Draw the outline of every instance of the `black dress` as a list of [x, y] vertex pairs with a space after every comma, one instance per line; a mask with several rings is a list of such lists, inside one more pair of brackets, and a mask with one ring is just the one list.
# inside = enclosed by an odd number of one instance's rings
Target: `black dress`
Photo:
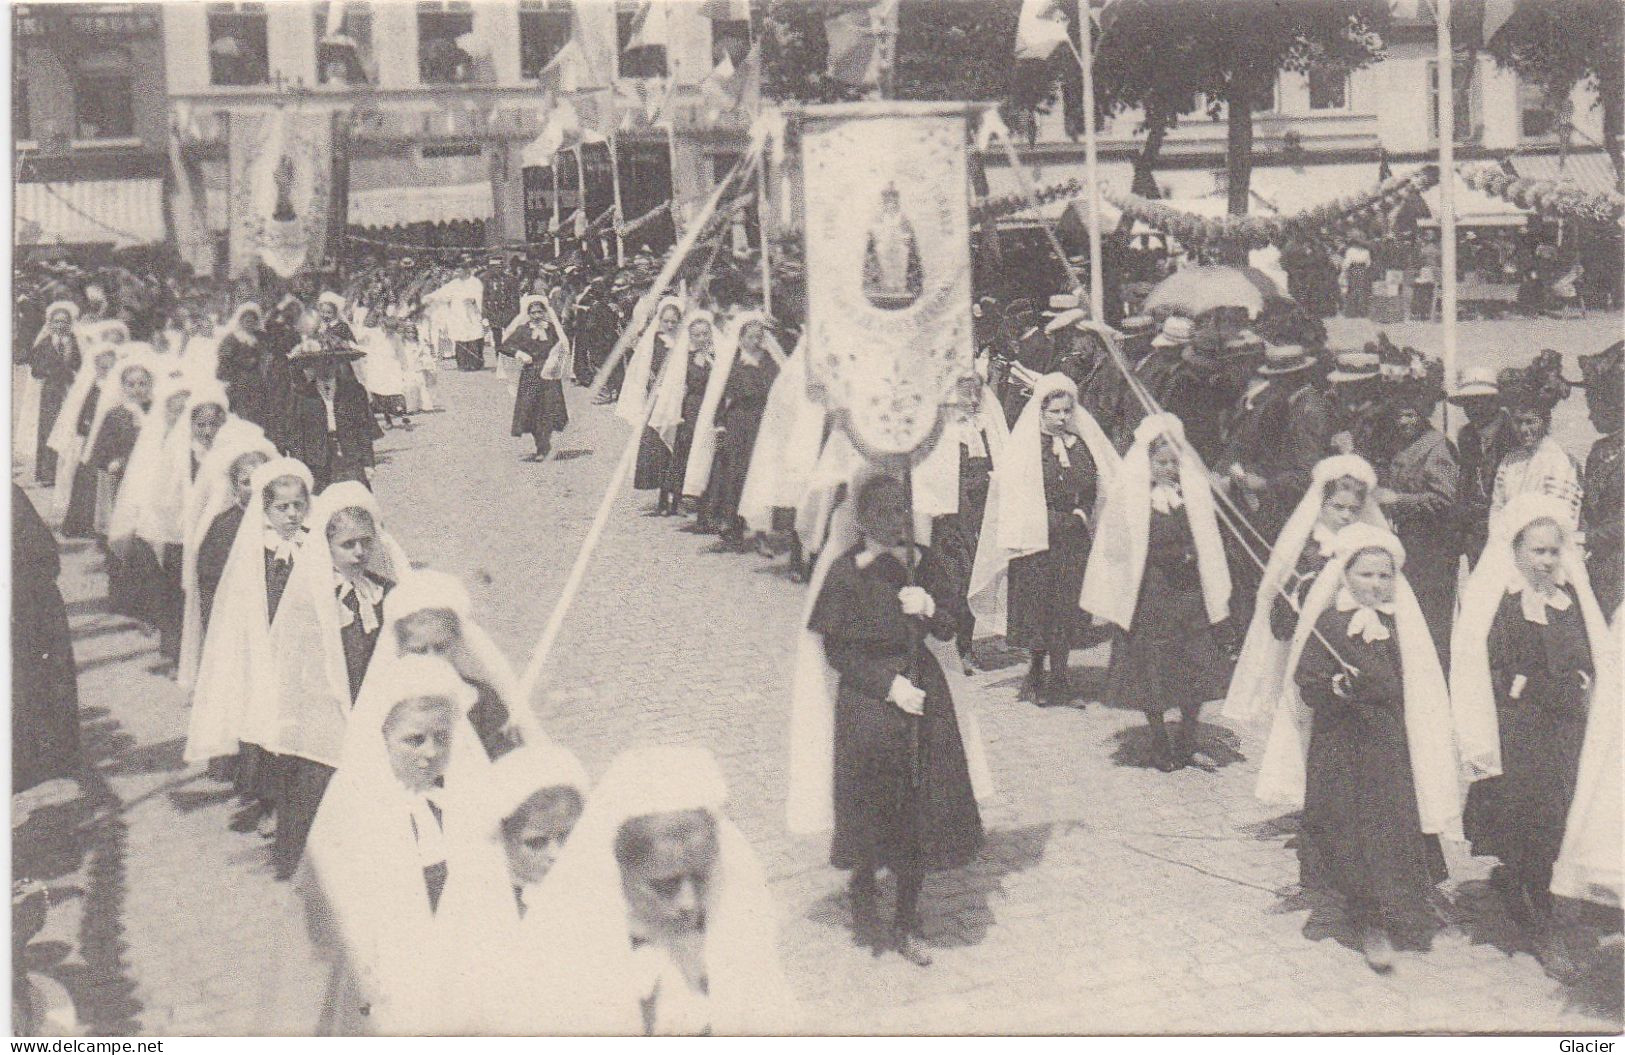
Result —
[[1091, 542], [1090, 530], [1076, 510], [1093, 517], [1097, 485], [1097, 468], [1085, 443], [1076, 439], [1067, 451], [1068, 465], [1062, 465], [1050, 436], [1040, 436], [1041, 456], [1048, 521], [1049, 549], [1016, 558], [1009, 562], [1007, 641], [1015, 647], [1064, 653], [1086, 641], [1087, 619], [1078, 605]]
[[81, 364], [81, 357], [76, 338], [68, 334], [60, 343], [51, 337], [36, 342], [29, 354], [28, 361], [32, 377], [40, 384], [35, 470], [36, 481], [46, 487], [55, 483], [56, 452], [49, 447], [48, 440], [66, 398], [68, 389]]
[[215, 596], [224, 571], [230, 550], [245, 513], [244, 509], [235, 505], [221, 513], [213, 520], [200, 543], [196, 557], [196, 573], [200, 604], [202, 629], [207, 632]]
[[366, 483], [365, 471], [375, 464], [373, 440], [381, 434], [371, 410], [369, 396], [356, 378], [349, 363], [340, 363], [333, 397], [335, 428], [329, 428], [326, 406], [317, 383], [299, 375], [293, 380], [285, 439], [289, 455], [304, 462], [311, 469], [317, 493], [333, 482], [349, 480]]
[[[109, 412], [105, 418], [94, 448], [88, 459], [95, 470], [109, 473], [116, 493], [139, 432], [141, 422], [128, 404], [122, 404]], [[106, 555], [109, 605], [112, 612], [134, 618], [144, 618], [146, 609], [142, 601], [142, 584], [129, 560], [110, 550]], [[112, 467], [116, 462], [119, 467], [116, 473]]]
[[687, 365], [686, 386], [681, 408], [682, 420], [676, 427], [671, 456], [667, 463], [662, 489], [679, 496], [683, 493], [687, 465], [695, 433], [696, 423], [709, 379], [711, 366], [707, 363], [697, 364], [691, 360]]
[[1230, 672], [1222, 657], [1207, 613], [1194, 543], [1184, 508], [1168, 513], [1151, 510], [1145, 566], [1130, 630], [1115, 633], [1108, 676], [1107, 696], [1114, 704], [1156, 713], [1199, 705], [1226, 696]]
[[[823, 636], [828, 663], [840, 674], [834, 725], [833, 764], [834, 828], [830, 863], [838, 868], [887, 866], [899, 873], [954, 868], [972, 861], [984, 838], [951, 697], [941, 669], [923, 643], [926, 629], [945, 640], [953, 634], [952, 601], [956, 591], [927, 552], [919, 567], [918, 581], [935, 599], [936, 615], [929, 626], [903, 614], [896, 595], [906, 583], [906, 571], [898, 558], [883, 554], [862, 570], [856, 564], [860, 546], [832, 563], [808, 625]], [[915, 720], [886, 699], [894, 678], [901, 673], [926, 693], [924, 716]], [[919, 721], [918, 756], [911, 759], [914, 722]]]
[[[1587, 682], [1595, 673], [1583, 617], [1572, 587], [1562, 587], [1572, 601], [1566, 612], [1546, 608], [1547, 625], [1539, 625], [1524, 618], [1519, 594], [1506, 593], [1489, 631], [1488, 648], [1502, 756], [1502, 775], [1474, 782], [1469, 792], [1462, 823], [1475, 855], [1498, 857], [1519, 880], [1542, 892], [1549, 886], [1552, 867], [1560, 849], [1569, 807], [1574, 791], [1587, 717]], [[1521, 678], [1515, 699], [1512, 683]]]
[[[76, 467], [71, 487], [69, 503], [62, 525], [62, 535], [71, 538], [89, 538], [95, 535], [96, 469], [90, 462], [90, 451], [81, 451], [81, 463]], [[81, 445], [87, 440], [103, 390], [103, 383], [91, 384], [74, 426]]]
[[12, 509], [12, 788], [14, 794], [55, 778], [74, 776], [79, 770], [79, 724], [76, 670], [71, 634], [63, 599], [56, 582], [60, 567], [57, 543], [25, 493], [14, 482], [11, 493]]
[[561, 431], [567, 426], [569, 418], [564, 396], [562, 379], [543, 379], [542, 372], [555, 341], [550, 327], [544, 325], [542, 335], [538, 336], [529, 326], [523, 327], [503, 344], [503, 354], [523, 352], [533, 359], [520, 370], [510, 432], [515, 437], [530, 435], [539, 442], [554, 432]]
[[[633, 487], [637, 490], [664, 490], [673, 454], [668, 449], [656, 430], [645, 425], [640, 441], [635, 470]], [[653, 340], [653, 352], [650, 370], [650, 393], [660, 386], [661, 373], [668, 357], [670, 346], [663, 334], [657, 334]]]
[[1294, 609], [1280, 591], [1272, 599], [1260, 598], [1261, 603], [1272, 600], [1270, 619], [1272, 636], [1282, 642], [1290, 641], [1296, 628], [1299, 610], [1314, 580], [1328, 562], [1328, 556], [1322, 551], [1319, 541], [1311, 536], [1300, 555], [1291, 578], [1283, 585], [1283, 589], [1297, 600], [1299, 608]]
[[736, 516], [748, 473], [752, 454], [770, 391], [779, 371], [776, 362], [764, 353], [760, 362], [752, 364], [740, 359], [732, 367], [716, 415], [716, 424], [725, 429], [718, 442], [712, 489], [714, 513], [725, 525]]
[[1401, 664], [1392, 617], [1380, 615], [1391, 637], [1373, 643], [1347, 633], [1354, 613], [1332, 609], [1321, 615], [1316, 628], [1360, 674], [1348, 699], [1337, 697], [1332, 688], [1333, 677], [1343, 670], [1320, 640], [1311, 635], [1306, 643], [1294, 679], [1313, 716], [1306, 765], [1305, 804], [1299, 846], [1301, 882], [1305, 889], [1339, 894], [1367, 909], [1380, 909], [1386, 917], [1424, 929], [1432, 915], [1426, 901], [1431, 890], [1447, 876], [1438, 837], [1422, 833], [1405, 722]]

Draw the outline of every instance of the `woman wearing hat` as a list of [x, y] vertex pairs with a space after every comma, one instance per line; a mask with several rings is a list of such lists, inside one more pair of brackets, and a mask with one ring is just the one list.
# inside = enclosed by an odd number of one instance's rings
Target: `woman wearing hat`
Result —
[[510, 432], [515, 437], [529, 434], [535, 443], [535, 453], [524, 460], [543, 461], [551, 454], [551, 433], [564, 429], [569, 420], [562, 381], [569, 344], [550, 317], [551, 308], [540, 294], [527, 294], [521, 298], [521, 312], [515, 321], [524, 320], [521, 326], [505, 335], [500, 352], [513, 355], [521, 366]]
[[1435, 384], [1418, 380], [1401, 384], [1392, 404], [1392, 434], [1401, 446], [1384, 470], [1379, 467], [1380, 486], [1376, 496], [1407, 553], [1406, 573], [1442, 659], [1448, 652], [1455, 595], [1457, 546], [1445, 527], [1444, 515], [1455, 506], [1460, 473], [1448, 440], [1430, 421], [1432, 411], [1443, 394]]
[[292, 385], [288, 432], [285, 441], [289, 454], [310, 467], [319, 492], [331, 483], [342, 480], [366, 481], [366, 472], [374, 463], [373, 440], [382, 435], [371, 412], [368, 396], [349, 363], [362, 353], [322, 341], [317, 335], [318, 322], [308, 314], [301, 322], [302, 338], [289, 357], [289, 363], [302, 370]]
[[81, 354], [74, 328], [81, 311], [73, 301], [57, 301], [46, 309], [46, 326], [36, 338], [27, 358], [32, 379], [38, 386], [38, 422], [35, 455], [35, 479], [43, 486], [54, 485], [56, 472], [56, 454], [48, 442], [71, 385], [81, 366]]
[[1516, 445], [1512, 418], [1503, 405], [1495, 371], [1488, 369], [1463, 370], [1456, 392], [1448, 397], [1450, 402], [1462, 409], [1467, 420], [1458, 431], [1456, 438], [1460, 476], [1456, 514], [1459, 549], [1471, 564], [1476, 562], [1486, 540], [1495, 476], [1503, 459]]
[[1519, 494], [1546, 494], [1567, 503], [1571, 509], [1570, 528], [1578, 523], [1583, 494], [1579, 466], [1549, 434], [1553, 407], [1567, 395], [1569, 385], [1561, 376], [1561, 359], [1554, 350], [1543, 350], [1527, 369], [1503, 371], [1501, 390], [1512, 415], [1517, 447], [1504, 458], [1496, 474], [1491, 503], [1492, 515], [1497, 513]]

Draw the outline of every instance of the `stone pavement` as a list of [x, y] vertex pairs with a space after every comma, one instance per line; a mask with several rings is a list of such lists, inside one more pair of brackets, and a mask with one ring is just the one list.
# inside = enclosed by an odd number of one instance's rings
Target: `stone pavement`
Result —
[[[599, 774], [616, 751], [636, 743], [695, 741], [714, 750], [730, 782], [734, 817], [761, 855], [781, 907], [783, 956], [812, 1031], [834, 1033], [1580, 1032], [1620, 1030], [1617, 1006], [1602, 1008], [1597, 988], [1569, 989], [1547, 978], [1495, 908], [1484, 881], [1490, 862], [1453, 850], [1447, 895], [1457, 924], [1425, 954], [1405, 952], [1390, 979], [1369, 973], [1332, 914], [1294, 897], [1293, 820], [1252, 800], [1260, 731], [1227, 729], [1211, 714], [1203, 737], [1222, 767], [1167, 775], [1150, 768], [1142, 718], [1097, 704], [1049, 711], [1013, 702], [1019, 666], [975, 675], [968, 690], [987, 739], [998, 795], [983, 808], [989, 844], [971, 868], [930, 878], [923, 904], [937, 963], [926, 971], [852, 946], [841, 875], [827, 867], [824, 843], [787, 836], [783, 823], [788, 668], [804, 590], [763, 557], [720, 554], [676, 520], [646, 517], [647, 496], [622, 495], [537, 698], [548, 729]], [[302, 957], [292, 891], [272, 880], [262, 841], [226, 830], [231, 808], [223, 788], [180, 760], [187, 712], [174, 684], [149, 672], [156, 642], [100, 612], [100, 556], [69, 544], [63, 583], [75, 632], [88, 765], [80, 797], [40, 806], [17, 835], [17, 869], [48, 880], [60, 897], [29, 961], [70, 987], [92, 1031], [168, 1035], [310, 1032], [322, 979]], [[572, 421], [551, 463], [520, 463], [529, 442], [507, 438], [509, 395], [492, 374], [440, 374], [443, 410], [385, 438], [376, 483], [389, 527], [413, 559], [463, 576], [485, 625], [519, 665], [527, 659], [630, 430], [570, 389]]]

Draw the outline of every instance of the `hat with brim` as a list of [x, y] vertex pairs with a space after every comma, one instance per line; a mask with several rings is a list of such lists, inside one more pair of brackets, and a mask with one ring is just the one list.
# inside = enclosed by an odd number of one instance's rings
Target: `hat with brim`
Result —
[[1447, 397], [1450, 403], [1459, 403], [1479, 399], [1499, 399], [1501, 393], [1495, 372], [1487, 369], [1470, 369], [1462, 372], [1455, 391]]
[[1170, 347], [1189, 344], [1194, 335], [1194, 325], [1190, 319], [1180, 316], [1170, 316], [1163, 324], [1162, 329], [1152, 342], [1154, 347]]
[[1347, 384], [1375, 380], [1381, 376], [1381, 368], [1380, 357], [1374, 353], [1356, 352], [1340, 354], [1336, 360], [1336, 366], [1328, 375], [1328, 381], [1338, 384]]
[[1126, 336], [1142, 336], [1156, 328], [1155, 320], [1149, 316], [1141, 315], [1125, 318], [1119, 323], [1117, 329]]
[[1056, 314], [1045, 326], [1045, 334], [1051, 334], [1069, 328], [1084, 320], [1088, 319], [1088, 312], [1080, 308], [1074, 308]]
[[1080, 305], [1079, 299], [1076, 295], [1068, 294], [1051, 295], [1048, 301], [1048, 309], [1041, 314], [1048, 316], [1054, 316], [1079, 309]]
[[1288, 375], [1313, 368], [1317, 363], [1317, 358], [1307, 353], [1300, 345], [1280, 345], [1265, 348], [1265, 361], [1257, 367], [1257, 373], [1266, 376]]
[[287, 360], [291, 363], [315, 363], [324, 361], [337, 362], [350, 362], [364, 358], [366, 353], [354, 348], [336, 348], [324, 343], [304, 341], [287, 355]]

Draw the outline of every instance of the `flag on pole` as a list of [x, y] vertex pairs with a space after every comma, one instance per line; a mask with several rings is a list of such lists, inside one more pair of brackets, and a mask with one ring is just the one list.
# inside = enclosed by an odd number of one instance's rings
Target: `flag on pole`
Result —
[[825, 20], [828, 73], [832, 78], [849, 85], [860, 87], [877, 87], [886, 59], [884, 48], [885, 40], [895, 38], [898, 0], [879, 0], [872, 4], [837, 14]]
[[583, 81], [580, 88], [603, 88], [612, 86], [618, 78], [618, 34], [616, 5], [605, 2], [584, 2], [571, 5], [573, 25], [572, 42], [578, 43], [583, 62]]
[[1482, 28], [1482, 39], [1486, 44], [1492, 40], [1497, 33], [1514, 13], [1517, 6], [1517, 0], [1485, 0]]

